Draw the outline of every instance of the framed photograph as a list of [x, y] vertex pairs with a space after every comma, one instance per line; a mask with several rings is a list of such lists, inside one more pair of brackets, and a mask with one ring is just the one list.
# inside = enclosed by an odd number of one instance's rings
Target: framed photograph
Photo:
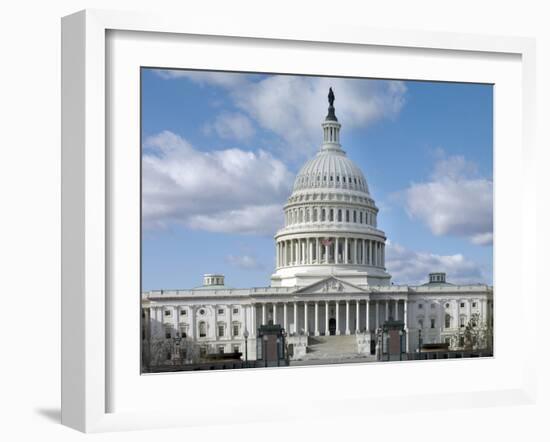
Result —
[[[532, 329], [519, 334], [511, 324], [521, 323], [536, 292], [524, 256], [535, 248], [533, 218], [526, 209], [533, 183], [524, 177], [521, 187], [510, 176], [533, 160], [534, 43], [527, 39], [307, 26], [262, 28], [230, 22], [220, 28], [199, 21], [184, 26], [169, 18], [101, 11], [85, 11], [63, 18], [63, 132], [62, 423], [85, 432], [330, 416], [352, 416], [376, 409], [390, 413], [418, 406], [428, 409], [465, 407], [469, 404], [529, 403], [533, 400], [535, 368], [518, 356], [518, 349], [535, 348]], [[227, 413], [236, 406], [242, 414]]]

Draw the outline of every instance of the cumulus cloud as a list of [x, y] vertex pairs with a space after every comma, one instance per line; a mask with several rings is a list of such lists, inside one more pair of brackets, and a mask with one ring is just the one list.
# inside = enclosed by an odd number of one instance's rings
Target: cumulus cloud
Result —
[[447, 281], [456, 284], [466, 284], [487, 283], [486, 279], [481, 269], [480, 265], [468, 259], [461, 254], [445, 255], [438, 255], [433, 253], [412, 251], [390, 241], [387, 241], [386, 250], [386, 264], [388, 271], [392, 276], [392, 280], [396, 283], [407, 284], [420, 284], [428, 282], [428, 274], [431, 272], [447, 272]]
[[452, 156], [439, 159], [429, 180], [425, 182], [411, 184], [405, 192], [407, 214], [412, 218], [418, 219], [426, 224], [435, 236], [450, 235], [467, 238], [476, 245], [491, 245], [493, 241], [493, 181], [478, 175], [476, 164], [468, 161], [462, 156]]
[[240, 113], [222, 113], [215, 118], [214, 122], [205, 124], [202, 130], [208, 135], [214, 133], [219, 137], [223, 139], [230, 139], [240, 141], [246, 141], [250, 139], [254, 136], [255, 132], [254, 128], [249, 118]]
[[169, 131], [164, 131], [145, 140], [142, 158], [142, 208], [143, 224], [146, 229], [162, 228], [176, 222], [192, 228], [212, 231], [263, 234], [271, 235], [282, 222], [282, 205], [289, 193], [293, 176], [282, 162], [265, 151], [252, 152], [235, 148], [208, 152], [198, 151], [183, 138]]
[[233, 255], [228, 255], [225, 261], [232, 265], [242, 269], [249, 270], [253, 270], [262, 268], [261, 264], [257, 260], [256, 258], [250, 255], [243, 255], [239, 256]]
[[259, 76], [241, 74], [160, 70], [159, 75], [164, 78], [185, 78], [201, 85], [207, 84], [224, 88], [227, 92], [232, 104], [254, 121], [258, 126], [277, 135], [281, 141], [279, 148], [286, 156], [300, 158], [309, 155], [318, 149], [321, 141], [321, 132], [320, 125], [327, 112], [327, 95], [329, 87], [333, 87], [336, 97], [335, 105], [338, 118], [345, 123], [345, 130], [357, 127], [365, 127], [378, 119], [395, 117], [404, 105], [406, 96], [406, 85], [400, 81], [389, 81], [281, 75]]

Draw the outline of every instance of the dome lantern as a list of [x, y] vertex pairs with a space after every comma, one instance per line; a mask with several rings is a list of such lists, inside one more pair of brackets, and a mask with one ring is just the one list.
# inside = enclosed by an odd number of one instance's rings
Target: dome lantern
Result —
[[342, 151], [340, 143], [340, 130], [341, 126], [335, 114], [334, 102], [335, 98], [332, 88], [329, 88], [328, 100], [329, 104], [328, 113], [322, 126], [324, 135], [321, 150], [331, 150]]

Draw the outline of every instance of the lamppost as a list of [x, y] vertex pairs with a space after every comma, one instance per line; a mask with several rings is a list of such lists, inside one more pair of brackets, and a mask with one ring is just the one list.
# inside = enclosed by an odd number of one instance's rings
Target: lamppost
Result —
[[245, 367], [248, 368], [248, 359], [247, 346], [247, 342], [249, 335], [249, 333], [247, 329], [245, 329], [243, 335], [243, 336], [245, 340]]
[[277, 365], [279, 368], [280, 364], [280, 350], [281, 338], [279, 337], [278, 336], [276, 341], [277, 343]]
[[402, 351], [403, 347], [402, 343], [403, 339], [403, 335], [404, 333], [402, 329], [399, 330], [400, 344], [400, 362], [402, 359]]

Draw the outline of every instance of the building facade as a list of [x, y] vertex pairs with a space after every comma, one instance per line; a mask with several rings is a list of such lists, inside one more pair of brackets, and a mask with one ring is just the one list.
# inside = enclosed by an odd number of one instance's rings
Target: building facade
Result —
[[[330, 90], [328, 114], [322, 124], [323, 142], [317, 155], [305, 164], [296, 177], [293, 190], [284, 208], [284, 227], [275, 234], [276, 267], [268, 287], [241, 289], [227, 288], [223, 275], [213, 274], [204, 275], [203, 286], [188, 290], [155, 290], [142, 293], [142, 335], [144, 364], [151, 366], [169, 364], [174, 361], [192, 364], [209, 354], [241, 352], [244, 359], [256, 359], [257, 330], [261, 325], [280, 324], [286, 332], [291, 358], [295, 360], [342, 358], [373, 358], [378, 346], [377, 332], [387, 320], [402, 321], [404, 328], [404, 352], [412, 353], [419, 350], [421, 344], [447, 343], [450, 349], [491, 345], [493, 288], [483, 284], [457, 285], [447, 282], [445, 273], [431, 273], [427, 282], [421, 285], [393, 285], [385, 266], [385, 234], [377, 225], [378, 210], [362, 171], [348, 158], [340, 143], [340, 124], [335, 114], [334, 95]], [[472, 327], [476, 330], [477, 342], [470, 343]]]

